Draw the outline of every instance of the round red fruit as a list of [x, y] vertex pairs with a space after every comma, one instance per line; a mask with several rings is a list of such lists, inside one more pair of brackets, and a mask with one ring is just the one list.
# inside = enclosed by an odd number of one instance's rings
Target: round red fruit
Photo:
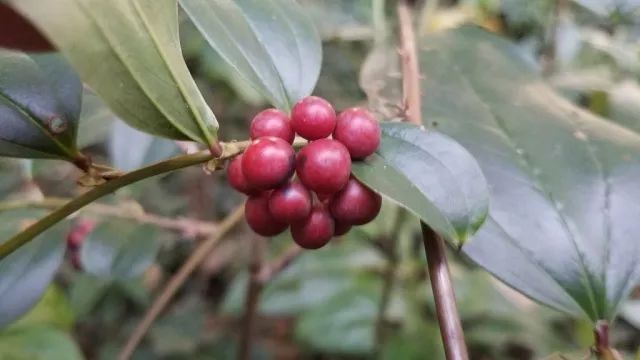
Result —
[[335, 221], [335, 225], [334, 236], [340, 236], [344, 235], [350, 231], [352, 227], [352, 225], [348, 223], [340, 222], [333, 220]]
[[244, 153], [242, 161], [242, 171], [249, 186], [254, 189], [259, 190], [268, 190], [279, 186], [287, 181], [292, 176], [295, 160], [295, 153], [291, 145], [282, 139], [275, 137], [262, 137], [252, 142], [247, 148]]
[[381, 208], [382, 199], [381, 196], [365, 186], [356, 179], [352, 177], [344, 188], [332, 198], [330, 205], [330, 210], [333, 217], [338, 221], [343, 223], [347, 223], [355, 225], [363, 225], [373, 220], [378, 214]]
[[322, 139], [312, 142], [307, 145], [299, 152], [296, 163], [296, 171], [301, 182], [309, 189], [324, 196], [335, 193], [342, 189], [348, 182], [351, 170], [351, 161], [349, 153], [345, 146], [337, 141], [329, 139]]
[[283, 232], [289, 225], [276, 220], [270, 213], [268, 204], [270, 195], [271, 192], [263, 192], [262, 194], [251, 196], [247, 199], [244, 212], [246, 220], [250, 228], [256, 233], [263, 236], [274, 236]]
[[341, 112], [337, 119], [336, 127], [333, 133], [333, 138], [343, 144], [348, 149], [352, 159], [363, 159], [374, 153], [380, 143], [381, 135], [381, 131], [379, 123], [370, 112], [362, 108], [351, 108]]
[[76, 222], [67, 235], [67, 247], [72, 250], [76, 250], [80, 248], [82, 244], [89, 234], [93, 231], [96, 226], [96, 222], [90, 219], [80, 219]]
[[255, 192], [252, 188], [247, 181], [242, 169], [242, 165], [243, 153], [231, 160], [227, 168], [227, 178], [230, 186], [236, 190], [245, 194], [250, 195]]
[[291, 182], [272, 192], [269, 201], [269, 209], [273, 217], [279, 221], [284, 223], [291, 224], [306, 219], [309, 215], [312, 209], [312, 200], [311, 193], [300, 182]]
[[328, 211], [323, 207], [317, 206], [312, 211], [309, 217], [303, 221], [296, 223], [291, 226], [291, 233], [294, 240], [300, 247], [307, 249], [317, 249], [322, 247], [327, 244], [334, 234], [334, 221]]
[[309, 96], [296, 103], [292, 110], [291, 123], [294, 131], [302, 137], [308, 140], [315, 140], [328, 137], [334, 131], [336, 124], [336, 114], [334, 109], [329, 102], [321, 98], [313, 96]]
[[277, 109], [271, 108], [273, 109], [267, 109], [257, 114], [253, 119], [250, 126], [250, 139], [257, 139], [261, 137], [270, 136], [281, 138], [291, 144], [294, 140], [295, 136], [290, 120], [286, 113]]

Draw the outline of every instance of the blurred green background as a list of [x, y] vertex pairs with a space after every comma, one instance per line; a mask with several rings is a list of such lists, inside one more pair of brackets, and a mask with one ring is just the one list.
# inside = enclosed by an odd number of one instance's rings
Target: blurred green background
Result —
[[[135, 221], [120, 218], [141, 211], [168, 218], [220, 219], [242, 201], [242, 196], [228, 188], [222, 172], [208, 175], [199, 168], [191, 168], [125, 188], [104, 203], [126, 215], [112, 216], [96, 211], [81, 212], [67, 222], [72, 226], [88, 221], [99, 223], [79, 251], [66, 253], [67, 260], [37, 307], [10, 327], [0, 331], [0, 359], [113, 359], [160, 289], [190, 253], [199, 239], [198, 235], [138, 226]], [[443, 355], [417, 222], [387, 203], [375, 223], [359, 228], [325, 249], [305, 253], [266, 287], [260, 303], [254, 350], [255, 359], [365, 359], [442, 359]], [[590, 0], [561, 1], [539, 0], [445, 0], [428, 2], [420, 17], [420, 32], [439, 31], [472, 22], [514, 40], [524, 55], [552, 85], [581, 107], [640, 131], [640, 1]], [[558, 358], [581, 359], [588, 355], [592, 339], [591, 326], [541, 306], [516, 293], [456, 253], [449, 252], [461, 315], [472, 359], [521, 359]], [[135, 354], [134, 359], [233, 359], [241, 323], [252, 237], [244, 225], [225, 238], [181, 290]], [[359, 84], [359, 71], [370, 50], [381, 19], [373, 15], [372, 0], [301, 0], [324, 38], [324, 62], [316, 94], [329, 99], [338, 109], [367, 103]], [[266, 106], [266, 100], [240, 79], [207, 45], [185, 17], [181, 25], [183, 53], [204, 95], [220, 119], [224, 119], [223, 140], [246, 139], [248, 124], [253, 115]], [[171, 141], [150, 137], [128, 127], [96, 105], [96, 111], [89, 110], [80, 132], [81, 143], [98, 163], [109, 163], [120, 169], [132, 169], [177, 153], [181, 150]], [[40, 199], [43, 195], [67, 198], [83, 191], [74, 185], [77, 172], [70, 164], [53, 161], [1, 160], [0, 194], [4, 200]], [[625, 305], [612, 333], [613, 345], [632, 359], [640, 345], [640, 291]], [[41, 216], [42, 210], [0, 213], [0, 221], [7, 223]], [[269, 255], [275, 259], [291, 241], [286, 234], [269, 242]], [[394, 20], [389, 12], [386, 24], [393, 27]], [[60, 230], [47, 236], [66, 236]], [[79, 261], [83, 270], [73, 268]]]

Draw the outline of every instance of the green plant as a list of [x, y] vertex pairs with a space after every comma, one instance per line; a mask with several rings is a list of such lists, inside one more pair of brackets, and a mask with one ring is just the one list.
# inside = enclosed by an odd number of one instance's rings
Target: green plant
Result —
[[[555, 348], [557, 337], [519, 323], [514, 315], [526, 311], [494, 292], [482, 298], [505, 306], [476, 309], [463, 290], [471, 288], [459, 272], [475, 280], [473, 266], [456, 256], [459, 252], [521, 293], [581, 321], [570, 325], [595, 334], [580, 346], [593, 346], [593, 354], [604, 360], [621, 358], [609, 340], [610, 325], [638, 283], [640, 248], [632, 238], [638, 231], [640, 138], [633, 108], [614, 106], [621, 100], [610, 85], [604, 90], [564, 84], [555, 77], [575, 70], [556, 48], [562, 36], [546, 36], [539, 12], [553, 11], [552, 33], [559, 33], [566, 13], [603, 12], [582, 1], [537, 8], [523, 31], [520, 14], [507, 13], [517, 7], [475, 3], [479, 23], [504, 11], [505, 33], [527, 31], [544, 57], [540, 70], [519, 49], [499, 35], [468, 25], [444, 32], [426, 33], [424, 23], [441, 15], [429, 0], [423, 9], [414, 1], [373, 1], [358, 5], [371, 19], [322, 16], [343, 21], [330, 36], [344, 36], [365, 25], [369, 32], [355, 32], [374, 45], [359, 74], [372, 114], [357, 107], [337, 114], [331, 103], [310, 93], [321, 92], [331, 57], [323, 56], [322, 39], [302, 6], [345, 14], [349, 1], [338, 8], [323, 1], [287, 0], [59, 0], [49, 5], [36, 0], [8, 0], [0, 8], [22, 14], [42, 32], [59, 53], [38, 54], [0, 48], [0, 155], [13, 158], [63, 160], [58, 163], [88, 191], [65, 190], [70, 199], [44, 197], [37, 184], [39, 160], [20, 160], [17, 179], [7, 185], [20, 196], [3, 200], [0, 251], [0, 327], [0, 342], [19, 343], [23, 333], [35, 340], [50, 334], [66, 358], [78, 358], [78, 349], [59, 333], [68, 330], [45, 319], [35, 324], [12, 324], [37, 303], [58, 273], [80, 316], [95, 310], [106, 330], [118, 327], [117, 319], [128, 318], [119, 303], [150, 309], [132, 332], [102, 341], [115, 342], [120, 359], [130, 358], [145, 336], [156, 353], [218, 355], [229, 342], [221, 335], [198, 342], [200, 323], [181, 318], [204, 320], [207, 310], [189, 295], [174, 301], [182, 306], [164, 310], [205, 259], [216, 258], [230, 268], [224, 247], [251, 248], [247, 269], [235, 275], [219, 312], [242, 316], [235, 355], [249, 359], [259, 314], [296, 315], [295, 335], [307, 349], [356, 355], [409, 358], [430, 355], [461, 359], [483, 355], [487, 343], [497, 346], [503, 333], [547, 334]], [[178, 217], [186, 208], [161, 189], [163, 181], [188, 184], [175, 170], [204, 177], [197, 164], [210, 174], [226, 167], [228, 185], [249, 196], [245, 208], [225, 184], [208, 205], [207, 216], [227, 215], [215, 222]], [[178, 269], [153, 302], [139, 278], [155, 263], [179, 247], [175, 237], [202, 239], [183, 263], [166, 265]], [[584, 60], [602, 59], [620, 75], [638, 74], [625, 55], [591, 38]], [[104, 166], [87, 145], [100, 143], [89, 133], [118, 118], [142, 132], [114, 124], [112, 164]], [[65, 233], [70, 240], [69, 251], [86, 274], [57, 269], [64, 263]], [[322, 248], [334, 234], [345, 234], [342, 240], [316, 253], [304, 252], [281, 233], [290, 225], [294, 242], [304, 248]], [[166, 215], [157, 215], [122, 201], [123, 194], [160, 210]], [[274, 238], [268, 242], [234, 229], [244, 217], [255, 233]], [[194, 46], [180, 39], [180, 31], [193, 31]], [[68, 234], [68, 218], [78, 213], [83, 217]], [[434, 299], [425, 295], [426, 264]], [[440, 349], [437, 330], [427, 319], [437, 319], [444, 348]], [[444, 243], [451, 245], [455, 261], [448, 261]], [[98, 226], [82, 232], [83, 220]], [[288, 183], [294, 169], [301, 182]], [[103, 358], [115, 357], [105, 344]], [[494, 286], [484, 277], [482, 290]], [[233, 237], [249, 240], [233, 246]], [[253, 101], [259, 111], [244, 109]], [[415, 234], [419, 234], [423, 245], [416, 247]], [[294, 140], [294, 132], [311, 141]], [[454, 286], [462, 305], [456, 306]]]

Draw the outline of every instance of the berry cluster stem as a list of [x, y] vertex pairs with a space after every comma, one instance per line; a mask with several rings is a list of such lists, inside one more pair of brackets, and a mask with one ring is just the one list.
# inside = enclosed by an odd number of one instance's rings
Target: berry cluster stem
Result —
[[95, 187], [53, 211], [23, 231], [4, 242], [0, 246], [0, 261], [4, 258], [42, 233], [75, 212], [96, 200], [121, 188], [148, 178], [174, 171], [180, 169], [212, 161], [223, 161], [240, 153], [246, 148], [248, 142], [223, 143], [223, 151], [221, 156], [214, 159], [209, 152], [201, 152], [175, 157], [128, 173]]
[[[447, 360], [468, 360], [468, 354], [460, 319], [457, 309], [454, 291], [446, 256], [446, 251], [443, 239], [431, 228], [426, 223], [421, 222], [423, 237], [432, 289], [434, 295], [438, 320]], [[399, 0], [397, 8], [397, 13], [400, 26], [400, 35], [403, 83], [403, 93], [407, 120], [419, 126], [422, 125], [421, 106], [420, 73], [413, 27], [412, 10], [415, 2], [408, 0]]]

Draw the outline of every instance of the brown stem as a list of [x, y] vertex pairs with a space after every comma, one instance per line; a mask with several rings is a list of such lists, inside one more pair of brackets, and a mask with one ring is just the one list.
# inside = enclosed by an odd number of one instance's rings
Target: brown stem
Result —
[[375, 327], [375, 335], [376, 353], [379, 353], [381, 347], [384, 343], [385, 337], [385, 315], [391, 298], [391, 294], [393, 289], [394, 279], [398, 263], [397, 255], [395, 249], [395, 245], [392, 239], [388, 237], [385, 237], [382, 242], [383, 250], [389, 259], [383, 275], [383, 285], [382, 294], [378, 310]]
[[237, 358], [241, 360], [246, 360], [250, 359], [251, 353], [252, 338], [256, 314], [263, 283], [260, 278], [262, 268], [266, 250], [265, 245], [265, 239], [255, 236], [252, 240], [253, 249], [252, 254], [252, 260], [250, 266], [250, 276], [245, 301], [245, 311], [243, 319], [239, 350]]
[[[461, 323], [457, 309], [453, 286], [448, 267], [443, 239], [425, 223], [421, 222], [423, 238], [434, 297], [439, 325], [445, 349], [445, 353], [448, 360], [468, 360], [468, 355]], [[403, 94], [404, 94], [407, 119], [417, 125], [422, 125], [421, 108], [420, 75], [411, 12], [413, 2], [406, 0], [400, 0], [397, 9], [400, 28], [400, 35], [403, 81]]]
[[240, 206], [222, 221], [219, 224], [216, 233], [205, 240], [197, 247], [178, 271], [169, 281], [158, 297], [154, 301], [142, 320], [137, 326], [117, 358], [120, 360], [126, 360], [130, 359], [135, 350], [155, 320], [170, 301], [185, 281], [210, 253], [220, 239], [224, 236], [239, 222], [243, 219], [244, 207]]
[[404, 109], [407, 120], [412, 123], [418, 125], [422, 125], [421, 116], [421, 109], [420, 74], [417, 55], [411, 10], [413, 1], [405, 0], [400, 0], [397, 7], [397, 11], [400, 27], [400, 51], [403, 80]]
[[421, 223], [424, 245], [426, 253], [432, 289], [435, 301], [437, 315], [447, 360], [468, 360], [468, 355], [460, 319], [457, 309], [454, 290], [449, 271], [444, 242], [441, 236], [439, 235], [425, 223]]

